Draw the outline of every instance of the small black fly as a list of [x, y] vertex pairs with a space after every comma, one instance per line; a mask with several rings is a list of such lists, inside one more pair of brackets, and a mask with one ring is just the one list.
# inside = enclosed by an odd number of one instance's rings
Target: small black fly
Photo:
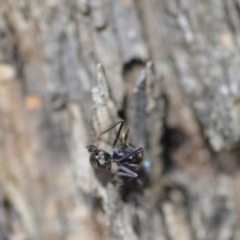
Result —
[[[128, 144], [128, 138], [129, 130], [124, 134], [120, 137], [123, 126], [124, 121], [121, 120], [105, 131], [101, 133], [98, 139], [100, 139], [101, 135], [111, 130], [119, 125], [117, 133], [112, 145], [112, 154], [109, 153], [103, 150], [98, 149], [95, 145], [90, 145], [86, 147], [90, 154], [90, 162], [93, 167], [97, 169], [101, 169], [105, 170], [110, 171], [113, 163], [116, 163], [119, 169], [117, 175], [124, 177], [134, 178], [138, 177], [137, 171], [141, 167], [141, 163], [143, 158], [143, 147], [135, 148], [132, 144]], [[117, 148], [116, 146], [119, 141], [120, 148]]]
[[138, 198], [136, 193], [143, 194], [143, 189], [150, 184], [150, 175], [151, 165], [150, 161], [143, 160], [143, 147], [137, 148], [135, 146], [128, 142], [129, 128], [126, 133], [121, 135], [122, 130], [124, 121], [123, 120], [118, 122], [111, 127], [105, 131], [101, 133], [98, 139], [99, 141], [102, 134], [106, 133], [114, 128], [119, 125], [117, 133], [112, 145], [112, 154], [109, 153], [103, 150], [98, 149], [95, 145], [86, 146], [90, 154], [90, 162], [92, 166], [96, 169], [101, 169], [106, 171], [110, 173], [113, 164], [118, 165], [117, 178], [117, 182], [120, 183], [120, 192], [121, 196], [124, 201], [134, 201]]

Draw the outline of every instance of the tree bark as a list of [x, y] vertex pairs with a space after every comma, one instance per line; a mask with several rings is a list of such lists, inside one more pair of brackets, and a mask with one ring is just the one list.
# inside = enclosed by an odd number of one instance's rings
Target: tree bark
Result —
[[[240, 93], [239, 48], [240, 19], [239, 15], [240, 3], [236, 0], [217, 1], [109, 0], [62, 0], [56, 1], [6, 0], [0, 2], [0, 239], [69, 239], [116, 239], [217, 240], [240, 239], [240, 212], [238, 188], [240, 181], [239, 167], [240, 111], [239, 97]], [[143, 195], [133, 193], [126, 202], [121, 199], [118, 184], [114, 183], [110, 174], [93, 169], [90, 163], [86, 145], [93, 144], [100, 133], [116, 123], [120, 119], [124, 119], [126, 128], [130, 129], [131, 142], [138, 147], [144, 147], [144, 159], [151, 162], [151, 180]], [[97, 146], [111, 152], [111, 146], [100, 140]], [[104, 135], [104, 141], [113, 141], [114, 133], [110, 132]]]

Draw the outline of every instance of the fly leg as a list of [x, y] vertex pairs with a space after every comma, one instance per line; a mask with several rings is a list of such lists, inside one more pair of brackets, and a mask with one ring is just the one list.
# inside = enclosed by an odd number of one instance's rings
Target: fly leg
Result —
[[123, 157], [114, 161], [117, 163], [119, 163], [125, 160], [136, 153], [140, 152], [141, 150], [143, 153], [143, 148], [141, 147], [131, 152]]
[[134, 178], [138, 176], [138, 174], [136, 173], [124, 166], [119, 166], [119, 169], [123, 172], [118, 172], [118, 176], [121, 176]]
[[119, 137], [121, 133], [121, 131], [123, 127], [124, 121], [122, 120], [118, 122], [108, 129], [101, 133], [99, 135], [97, 138], [97, 140], [100, 140], [102, 135], [106, 133], [114, 128], [118, 125], [120, 124], [119, 129], [118, 129], [116, 137], [112, 145], [113, 149], [114, 148], [116, 144], [119, 139]]

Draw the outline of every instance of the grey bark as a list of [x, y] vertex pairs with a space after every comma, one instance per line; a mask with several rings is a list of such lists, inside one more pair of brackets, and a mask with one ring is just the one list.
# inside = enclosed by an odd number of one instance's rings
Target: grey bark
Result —
[[[31, 1], [1, 0], [0, 5], [0, 239], [140, 239], [193, 240], [240, 239], [239, 222], [239, 157], [240, 117], [239, 98], [240, 94], [239, 47], [240, 18], [238, 1], [207, 1], [111, 0]], [[137, 199], [137, 203], [121, 201], [117, 184], [112, 183], [110, 174], [94, 170], [89, 162], [89, 155], [84, 146], [95, 142], [97, 135], [118, 121], [121, 116], [125, 117], [126, 128], [130, 128], [131, 141], [137, 146], [144, 148], [144, 159], [151, 161], [151, 185]], [[104, 142], [114, 139], [113, 132], [109, 132], [97, 143], [99, 147], [111, 151], [110, 146]]]

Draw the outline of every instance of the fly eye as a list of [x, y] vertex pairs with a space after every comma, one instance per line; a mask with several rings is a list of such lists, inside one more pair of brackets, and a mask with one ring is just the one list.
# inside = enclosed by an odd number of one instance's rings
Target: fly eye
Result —
[[95, 152], [97, 150], [96, 146], [92, 145], [88, 145], [90, 146], [86, 146], [86, 147], [90, 153]]

